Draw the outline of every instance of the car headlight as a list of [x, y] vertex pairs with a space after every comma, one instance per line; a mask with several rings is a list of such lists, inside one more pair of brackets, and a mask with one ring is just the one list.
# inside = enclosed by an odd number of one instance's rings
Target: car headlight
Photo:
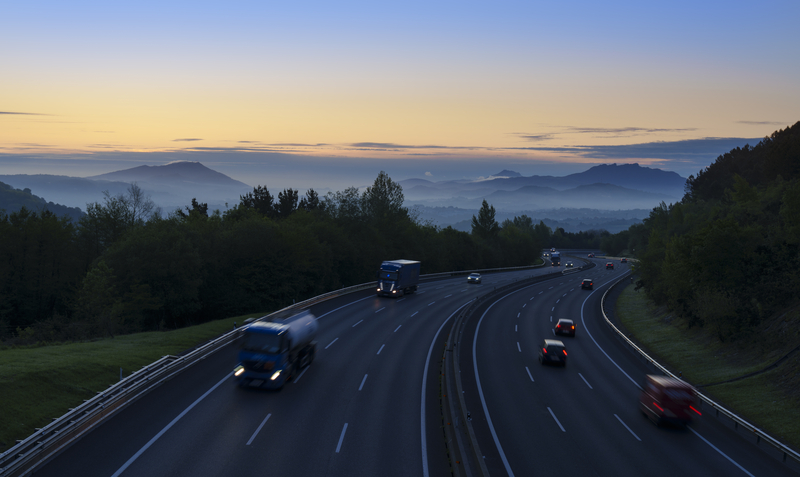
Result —
[[280, 376], [281, 372], [282, 371], [277, 371], [272, 375], [270, 379], [273, 381], [277, 379]]
[[245, 368], [241, 365], [240, 365], [236, 367], [234, 371], [234, 376], [238, 377], [239, 376], [245, 372]]

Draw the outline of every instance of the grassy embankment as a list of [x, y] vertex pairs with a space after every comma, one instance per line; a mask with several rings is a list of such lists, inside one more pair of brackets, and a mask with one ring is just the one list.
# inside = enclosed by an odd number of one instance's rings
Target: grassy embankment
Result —
[[[644, 292], [634, 292], [633, 287], [628, 285], [617, 300], [617, 314], [626, 332], [655, 359], [675, 373], [680, 371], [686, 380], [695, 385], [706, 385], [725, 381], [763, 369], [796, 347], [800, 340], [792, 325], [800, 322], [800, 312], [797, 308], [782, 316], [774, 318], [750, 338], [734, 343], [721, 343], [706, 330], [695, 328], [690, 329], [683, 323], [647, 301]], [[796, 448], [800, 448], [800, 381], [797, 377], [800, 367], [800, 353], [796, 353], [775, 369], [731, 383], [703, 386], [700, 391], [779, 440]]]
[[16, 440], [23, 439], [32, 434], [36, 428], [44, 427], [54, 418], [63, 415], [70, 407], [74, 407], [120, 380], [120, 367], [124, 377], [166, 355], [176, 355], [232, 329], [234, 321], [241, 325], [245, 318], [258, 315], [246, 315], [211, 322], [182, 329], [163, 332], [147, 332], [88, 342], [26, 347], [11, 347], [0, 349], [0, 453], [14, 446]]

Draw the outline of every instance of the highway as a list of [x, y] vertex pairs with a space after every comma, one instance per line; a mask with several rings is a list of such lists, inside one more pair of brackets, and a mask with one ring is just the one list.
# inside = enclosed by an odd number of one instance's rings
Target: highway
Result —
[[[603, 291], [628, 270], [617, 262], [613, 271], [604, 269], [604, 259], [596, 259], [597, 268], [562, 276], [563, 266], [484, 275], [482, 285], [467, 285], [465, 276], [422, 283], [418, 292], [400, 299], [379, 298], [369, 291], [342, 296], [311, 308], [319, 322], [318, 351], [315, 361], [279, 392], [236, 387], [231, 372], [236, 363], [236, 344], [224, 348], [139, 399], [38, 470], [35, 476], [367, 476], [450, 475], [439, 400], [440, 362], [454, 315], [477, 296], [531, 275], [552, 274], [554, 278], [487, 300], [470, 319], [459, 344], [466, 403], [487, 466], [492, 476], [583, 475], [743, 475], [766, 476], [798, 475], [711, 418], [700, 417], [687, 429], [657, 428], [638, 409], [638, 388], [648, 370], [615, 338], [602, 320], [599, 301]], [[553, 336], [552, 329], [558, 318], [572, 318], [578, 325], [576, 338], [561, 337], [570, 353], [566, 368], [540, 366], [537, 360], [537, 343]], [[595, 290], [580, 290], [580, 280], [593, 277]]]
[[[688, 429], [657, 427], [640, 412], [637, 399], [648, 368], [612, 335], [600, 312], [600, 301], [603, 291], [627, 271], [627, 265], [615, 261], [615, 270], [605, 270], [607, 260], [596, 259], [597, 267], [560, 279], [543, 282], [488, 300], [473, 316], [461, 340], [460, 364], [467, 406], [487, 468], [492, 476], [568, 475], [573, 476], [737, 476], [775, 476], [798, 475], [709, 416], [696, 418]], [[542, 366], [538, 361], [538, 345], [545, 338], [561, 340], [569, 353], [566, 367]], [[576, 337], [555, 336], [552, 329], [559, 318], [573, 319], [577, 325]], [[580, 289], [581, 278], [594, 278], [594, 290]]]
[[319, 320], [318, 349], [316, 360], [280, 392], [236, 387], [231, 373], [237, 361], [235, 344], [220, 350], [144, 396], [42, 467], [35, 476], [178, 476], [263, 475], [300, 476], [449, 475], [450, 471], [443, 435], [439, 399], [439, 366], [453, 314], [480, 294], [522, 278], [559, 271], [548, 267], [537, 269], [483, 275], [483, 284], [466, 284], [466, 277], [421, 283], [418, 292], [399, 299], [379, 298], [369, 291], [347, 295], [311, 308]]

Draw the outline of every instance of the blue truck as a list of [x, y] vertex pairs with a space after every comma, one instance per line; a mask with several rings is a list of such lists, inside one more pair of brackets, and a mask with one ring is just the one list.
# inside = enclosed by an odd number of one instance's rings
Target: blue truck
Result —
[[400, 259], [402, 260], [383, 261], [377, 274], [377, 296], [383, 296], [400, 297], [407, 293], [412, 293], [417, 290], [419, 281], [421, 262], [415, 261]]
[[273, 389], [281, 389], [285, 383], [313, 361], [315, 356], [317, 343], [315, 339], [318, 327], [315, 316], [306, 310], [301, 312], [292, 311], [277, 315], [251, 323], [245, 327], [238, 356], [239, 363], [234, 370], [235, 379], [241, 387], [257, 387]]
[[560, 252], [552, 252], [550, 257], [551, 265], [554, 266], [560, 266], [561, 259]]

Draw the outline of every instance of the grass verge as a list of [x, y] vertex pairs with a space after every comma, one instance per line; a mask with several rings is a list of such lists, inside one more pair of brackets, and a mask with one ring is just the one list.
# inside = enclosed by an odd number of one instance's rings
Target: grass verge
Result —
[[[669, 314], [655, 308], [647, 299], [643, 292], [634, 292], [632, 286], [628, 286], [619, 296], [616, 306], [616, 314], [626, 333], [654, 359], [675, 372], [680, 371], [686, 380], [696, 385], [712, 384], [738, 377], [764, 368], [776, 360], [780, 352], [767, 353], [757, 349], [743, 349], [740, 344], [725, 344], [698, 328], [689, 329], [678, 320], [672, 320]], [[784, 386], [781, 377], [787, 369], [796, 366], [796, 356], [776, 369], [731, 383], [713, 385], [702, 388], [702, 392], [779, 440], [795, 448], [800, 448], [800, 400], [791, 386]]]
[[0, 350], [0, 445], [0, 452], [5, 451], [34, 432], [36, 428], [43, 427], [72, 408], [119, 381], [121, 369], [124, 377], [166, 355], [175, 355], [212, 339], [233, 328], [234, 322], [242, 323], [245, 318], [263, 315], [245, 315], [220, 320], [172, 331], [140, 333], [88, 342], [31, 347], [11, 347]]

